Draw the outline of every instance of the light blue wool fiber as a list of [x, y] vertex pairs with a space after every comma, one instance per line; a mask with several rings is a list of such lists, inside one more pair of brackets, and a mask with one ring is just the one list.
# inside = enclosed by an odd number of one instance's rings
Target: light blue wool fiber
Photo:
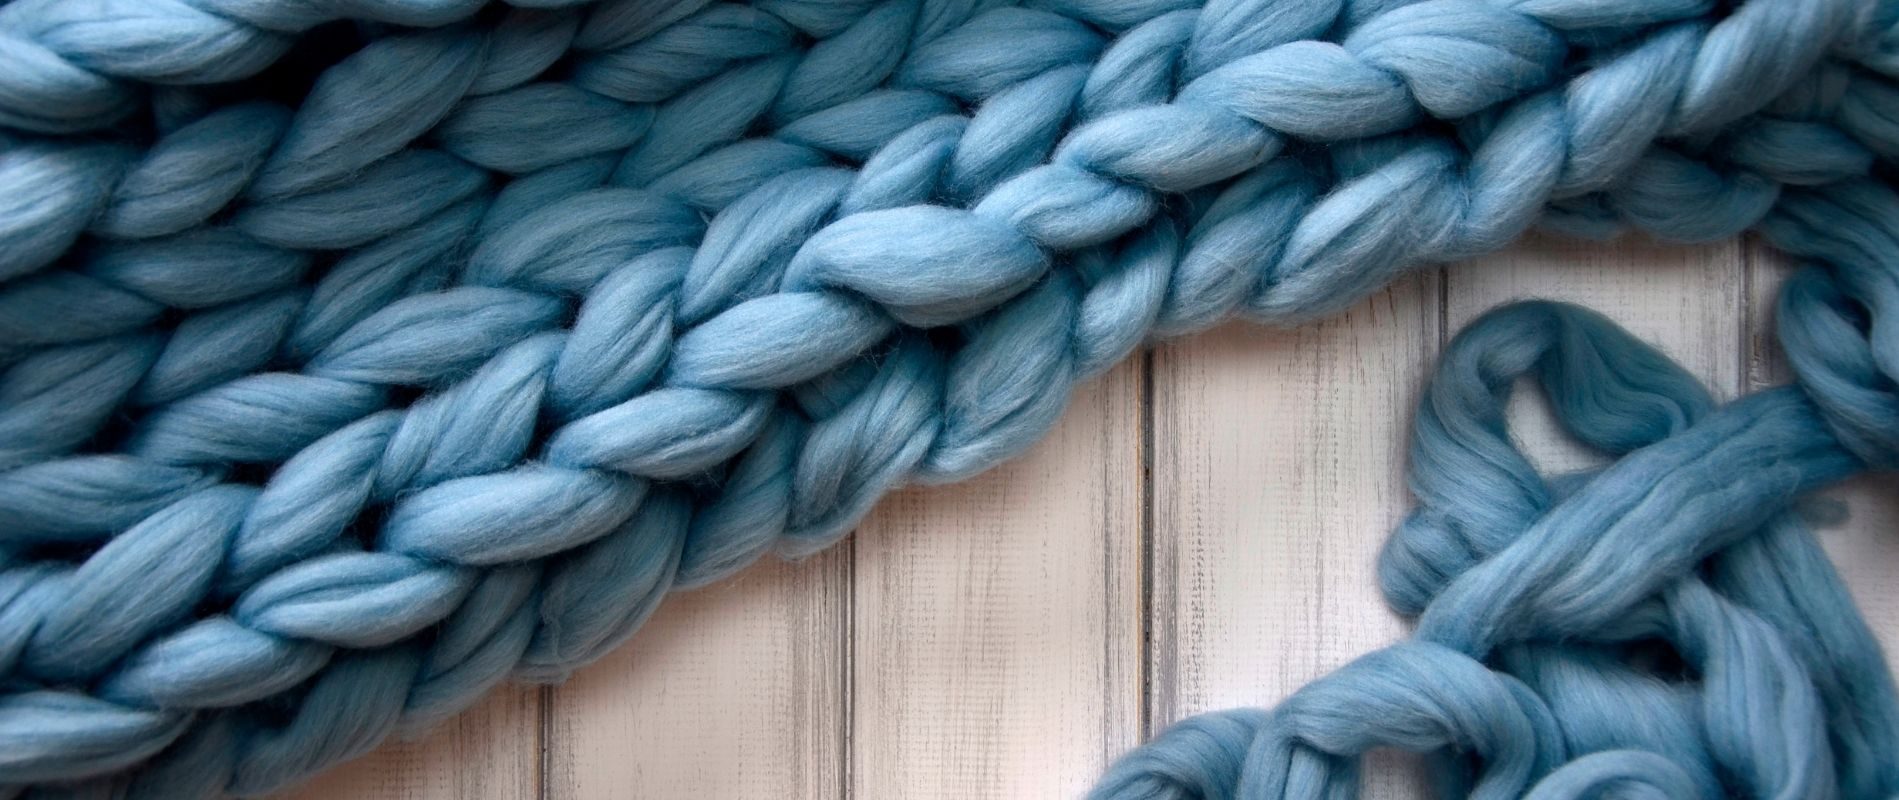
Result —
[[[1800, 497], [1849, 475], [1899, 463], [1899, 1], [1869, 0], [0, 0], [0, 797], [206, 797], [268, 793], [465, 709], [502, 680], [557, 681], [630, 637], [667, 593], [723, 579], [767, 553], [797, 558], [835, 543], [891, 488], [966, 478], [1023, 451], [1052, 425], [1075, 387], [1150, 341], [1240, 317], [1287, 326], [1339, 311], [1410, 269], [1496, 251], [1533, 227], [1595, 237], [1633, 228], [1670, 241], [1718, 241], [1751, 231], [1809, 265], [1782, 289], [1776, 322], [1796, 383], [1719, 406], [1679, 368], [1590, 311], [1542, 302], [1505, 307], [1472, 324], [1449, 348], [1418, 409], [1410, 458], [1416, 505], [1379, 562], [1384, 592], [1417, 633], [1313, 683], [1273, 709], [1213, 713], [1185, 720], [1113, 764], [1096, 798], [1330, 798], [1356, 794], [1361, 755], [1384, 746], [1421, 752], [1441, 793], [1455, 797], [1899, 797], [1899, 704], [1882, 654], [1801, 517]], [[1572, 434], [1619, 460], [1589, 475], [1541, 476], [1512, 444], [1502, 410], [1518, 377], [1535, 377]]]

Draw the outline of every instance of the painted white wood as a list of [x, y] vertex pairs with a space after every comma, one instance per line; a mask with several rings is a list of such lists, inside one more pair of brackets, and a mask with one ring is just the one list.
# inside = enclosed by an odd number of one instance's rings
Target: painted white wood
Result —
[[[1194, 713], [1243, 705], [1270, 706], [1306, 683], [1405, 633], [1378, 593], [1374, 572], [1377, 551], [1407, 505], [1401, 470], [1408, 410], [1439, 341], [1439, 298], [1434, 274], [1403, 280], [1341, 316], [1288, 331], [1235, 323], [1158, 349], [1154, 358], [1152, 680], [1151, 711], [1156, 728]], [[1369, 796], [1401, 795], [1411, 776], [1379, 768]]]
[[643, 629], [617, 651], [553, 690], [548, 706], [546, 796], [549, 800], [603, 800], [610, 798], [830, 798], [840, 795], [844, 755], [843, 700], [846, 564], [841, 550], [792, 564], [768, 560], [713, 588], [670, 596]]
[[536, 797], [541, 781], [541, 688], [532, 686], [508, 686], [485, 698], [473, 708], [414, 741], [390, 743], [370, 755], [338, 767], [286, 795], [297, 800], [365, 799], [370, 800], [475, 800]]
[[1140, 689], [1141, 370], [1137, 359], [1082, 387], [1058, 428], [1023, 457], [962, 485], [909, 489], [889, 498], [857, 532], [854, 618], [851, 797], [859, 798], [966, 798], [1069, 797], [1084, 792], [1112, 757], [1138, 741]]

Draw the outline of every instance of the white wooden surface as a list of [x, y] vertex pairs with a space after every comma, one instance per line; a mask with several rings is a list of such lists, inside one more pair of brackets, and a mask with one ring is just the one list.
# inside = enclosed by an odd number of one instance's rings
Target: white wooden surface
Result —
[[[1585, 302], [1655, 342], [1726, 397], [1782, 379], [1769, 330], [1772, 292], [1784, 269], [1769, 252], [1741, 242], [1689, 248], [1634, 241], [1600, 244], [1534, 238], [1499, 256], [1406, 279], [1331, 321], [1290, 331], [1235, 325], [1162, 346], [1083, 388], [1055, 432], [1024, 458], [964, 485], [906, 490], [888, 499], [847, 544], [808, 562], [761, 565], [717, 588], [673, 598], [626, 647], [558, 689], [511, 689], [424, 740], [385, 748], [297, 791], [302, 800], [337, 798], [1035, 798], [1079, 795], [1112, 756], [1177, 718], [1210, 708], [1271, 703], [1313, 678], [1406, 632], [1377, 596], [1372, 563], [1388, 528], [1408, 506], [1402, 475], [1406, 428], [1416, 392], [1446, 338], [1486, 308], [1513, 298], [1539, 296]], [[1820, 534], [1891, 653], [1899, 641], [1899, 479], [1860, 479], [1833, 493], [1853, 509], [1851, 522]], [[1520, 437], [1546, 466], [1576, 466], [1594, 457], [1564, 443], [1536, 403], [1519, 403]], [[1408, 762], [1383, 758], [1373, 796], [1416, 795]]]

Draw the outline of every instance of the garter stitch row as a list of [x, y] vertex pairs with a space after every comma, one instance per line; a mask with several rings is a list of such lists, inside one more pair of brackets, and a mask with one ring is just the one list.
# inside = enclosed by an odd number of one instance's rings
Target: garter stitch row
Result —
[[[1780, 247], [1825, 266], [1785, 290], [1781, 327], [1802, 383], [1712, 412], [1704, 392], [1649, 350], [1578, 310], [1527, 305], [1477, 325], [1452, 351], [1420, 417], [1413, 478], [1423, 506], [1394, 538], [1383, 568], [1394, 604], [1421, 617], [1418, 640], [1366, 658], [1271, 711], [1193, 719], [1118, 764], [1101, 796], [1313, 796], [1352, 787], [1355, 756], [1376, 745], [1439, 751], [1444, 788], [1491, 796], [1585, 796], [1601, 788], [1861, 797], [1897, 793], [1892, 689], [1876, 647], [1808, 534], [1780, 511], [1801, 491], [1899, 458], [1892, 295], [1899, 287], [1899, 204], [1889, 181], [1899, 141], [1899, 4], [1857, 0], [1219, 0], [607, 2], [432, 0], [14, 0], [0, 5], [0, 601], [0, 794], [75, 789], [161, 798], [265, 793], [466, 707], [502, 679], [557, 680], [630, 636], [666, 592], [718, 580], [770, 551], [799, 556], [831, 544], [895, 485], [964, 478], [1022, 451], [1052, 424], [1073, 388], [1154, 337], [1199, 330], [1236, 314], [1284, 324], [1342, 309], [1409, 267], [1497, 250], [1534, 224], [1598, 234], [1630, 224], [1670, 239], [1707, 240], [1759, 229]], [[1590, 480], [1544, 481], [1510, 448], [1497, 412], [1510, 377], [1537, 364], [1579, 436], [1627, 459]], [[1673, 683], [1628, 663], [1644, 647], [1680, 663]], [[1659, 708], [1639, 731], [1601, 707]], [[1631, 546], [1666, 548], [1654, 559], [1620, 559]]]

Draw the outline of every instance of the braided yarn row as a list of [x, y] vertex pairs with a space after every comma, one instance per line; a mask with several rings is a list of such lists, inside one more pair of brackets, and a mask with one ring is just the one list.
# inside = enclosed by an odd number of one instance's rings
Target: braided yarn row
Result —
[[[1375, 745], [1479, 754], [1441, 764], [1447, 789], [1580, 797], [1605, 785], [1858, 796], [1893, 793], [1894, 709], [1884, 663], [1808, 535], [1780, 511], [1797, 492], [1899, 458], [1885, 306], [1899, 252], [1890, 168], [1899, 151], [1899, 5], [1862, 0], [1528, 0], [875, 0], [652, 3], [648, 0], [16, 0], [0, 5], [0, 614], [0, 795], [71, 789], [163, 798], [266, 793], [466, 707], [503, 679], [558, 680], [627, 638], [668, 591], [715, 582], [769, 552], [796, 557], [832, 544], [894, 486], [961, 479], [1022, 451], [1051, 426], [1075, 386], [1154, 338], [1199, 330], [1236, 314], [1283, 325], [1340, 310], [1408, 268], [1496, 250], [1535, 224], [1596, 235], [1631, 225], [1671, 239], [1712, 240], [1755, 229], [1828, 270], [1789, 286], [1781, 320], [1802, 384], [1721, 410], [1652, 352], [1577, 310], [1526, 306], [1472, 328], [1435, 382], [1414, 453], [1421, 507], [1386, 556], [1387, 589], [1400, 609], [1423, 614], [1418, 637], [1322, 681], [1280, 709], [1194, 719], [1116, 766], [1102, 796], [1306, 796], [1350, 787], [1354, 756]], [[1497, 412], [1510, 376], [1539, 364], [1584, 438], [1628, 459], [1587, 482], [1545, 482], [1510, 449]], [[1630, 732], [1589, 706], [1605, 698], [1666, 707], [1652, 730]], [[1622, 655], [1665, 648], [1695, 680], [1662, 685]], [[1610, 564], [1633, 541], [1669, 557]]]

